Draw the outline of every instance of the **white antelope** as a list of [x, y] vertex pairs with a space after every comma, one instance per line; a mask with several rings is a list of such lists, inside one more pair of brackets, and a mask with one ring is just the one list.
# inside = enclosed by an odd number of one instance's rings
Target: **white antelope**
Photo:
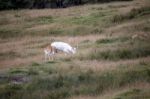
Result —
[[52, 44], [50, 45], [44, 49], [45, 56], [45, 60], [46, 60], [48, 56], [49, 59], [49, 61], [51, 57], [53, 59], [54, 54], [58, 52], [59, 51], [61, 51], [65, 53], [65, 55], [68, 54], [75, 54], [76, 52], [76, 48], [74, 48], [70, 45], [68, 43], [62, 42], [52, 42], [54, 43], [50, 43]]

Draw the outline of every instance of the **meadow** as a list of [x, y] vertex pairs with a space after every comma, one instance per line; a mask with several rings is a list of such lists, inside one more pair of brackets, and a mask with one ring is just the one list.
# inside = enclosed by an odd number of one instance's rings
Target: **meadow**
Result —
[[[131, 1], [120, 1], [98, 4], [87, 4], [79, 6], [74, 6], [66, 8], [54, 9], [24, 9], [0, 11], [0, 84], [0, 99], [149, 99], [150, 97], [150, 31], [150, 0], [133, 0]], [[69, 55], [65, 56], [64, 53], [57, 53], [54, 61], [44, 61], [44, 55], [43, 48], [54, 41], [63, 41], [68, 43], [77, 48], [77, 53], [74, 55]]]

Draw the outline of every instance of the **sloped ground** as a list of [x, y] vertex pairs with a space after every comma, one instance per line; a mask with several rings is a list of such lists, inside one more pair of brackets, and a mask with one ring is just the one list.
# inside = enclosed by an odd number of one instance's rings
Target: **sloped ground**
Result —
[[[2, 11], [0, 18], [0, 69], [0, 98], [4, 99], [67, 99], [65, 98], [74, 99], [134, 99], [132, 98], [141, 99], [146, 99], [150, 98], [150, 84], [150, 43], [150, 11], [149, 0], [135, 0], [128, 2], [118, 2], [103, 4], [99, 4], [79, 6], [62, 9], [27, 10]], [[43, 48], [53, 41], [62, 41], [70, 43], [73, 46], [78, 47], [76, 56], [66, 56], [62, 53], [57, 54], [55, 61], [46, 62], [44, 61], [43, 52]]]

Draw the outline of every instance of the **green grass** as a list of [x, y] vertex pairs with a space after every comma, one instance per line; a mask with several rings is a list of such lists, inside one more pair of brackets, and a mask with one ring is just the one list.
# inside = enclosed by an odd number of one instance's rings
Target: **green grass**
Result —
[[[0, 91], [0, 97], [1, 97], [1, 99], [11, 99], [11, 97], [14, 97], [14, 99], [19, 99], [15, 96], [15, 94], [20, 93], [19, 91], [21, 91], [21, 90], [23, 86], [20, 85], [9, 85], [9, 84], [4, 86], [4, 88], [1, 88], [1, 91]], [[19, 94], [17, 95], [20, 96]], [[16, 97], [16, 98], [15, 98]]]
[[14, 75], [12, 74], [16, 75], [14, 74], [21, 74], [23, 75], [29, 72], [25, 69], [20, 69], [14, 68], [16, 69], [12, 69], [10, 72], [10, 74]]
[[54, 18], [51, 16], [43, 16], [41, 17], [40, 17], [28, 19], [25, 21], [32, 22], [39, 24], [50, 24], [54, 22]]
[[110, 17], [113, 16], [115, 11], [113, 10], [101, 10], [103, 11], [98, 11], [94, 12], [89, 15], [85, 16], [82, 16], [74, 17], [68, 20], [68, 19], [64, 21], [70, 24], [74, 24], [81, 25], [81, 24], [87, 26], [101, 26], [108, 25], [108, 26], [110, 25], [106, 23], [108, 22]]
[[33, 62], [31, 66], [39, 66], [41, 64], [34, 62]]
[[[137, 82], [149, 82], [150, 80], [150, 69], [148, 64], [135, 66], [128, 68], [128, 66], [125, 66], [121, 68], [114, 71], [95, 72], [91, 70], [88, 70], [84, 71], [76, 68], [76, 67], [71, 68], [66, 72], [59, 71], [58, 67], [52, 66], [55, 64], [53, 64], [49, 63], [38, 66], [40, 68], [30, 67], [26, 68], [29, 75], [24, 74], [22, 77], [32, 78], [29, 82], [20, 84], [14, 84], [9, 82], [11, 82], [11, 78], [13, 78], [18, 77], [16, 76], [22, 72], [13, 72], [13, 75], [9, 75], [9, 80], [6, 82], [1, 83], [0, 91], [0, 95], [1, 99], [19, 99], [21, 98], [26, 99], [24, 98], [32, 99], [39, 98], [50, 99], [48, 98], [55, 99], [64, 99], [71, 96], [78, 95], [98, 95], [111, 88], [115, 89]], [[33, 70], [31, 73], [31, 69], [34, 69], [34, 73]], [[74, 68], [73, 72], [70, 70]], [[48, 71], [52, 71], [49, 74]], [[22, 70], [20, 67], [20, 71]], [[38, 71], [43, 71], [43, 74], [42, 72]], [[11, 71], [10, 74], [12, 74], [12, 73]], [[123, 68], [126, 67], [126, 69]], [[41, 94], [38, 93], [43, 93]]]
[[81, 35], [82, 36], [92, 34], [100, 34], [104, 31], [103, 30], [96, 27], [92, 27], [94, 28], [88, 26], [80, 25], [72, 29], [66, 30], [64, 31], [66, 31], [64, 35], [76, 36]]

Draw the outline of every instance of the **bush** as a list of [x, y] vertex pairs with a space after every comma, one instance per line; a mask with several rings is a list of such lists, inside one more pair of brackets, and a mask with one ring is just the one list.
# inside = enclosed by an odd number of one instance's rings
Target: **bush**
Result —
[[63, 8], [68, 6], [79, 5], [87, 3], [101, 3], [105, 2], [120, 1], [133, 1], [131, 0], [0, 0], [0, 10], [9, 9], [13, 9], [28, 8]]

